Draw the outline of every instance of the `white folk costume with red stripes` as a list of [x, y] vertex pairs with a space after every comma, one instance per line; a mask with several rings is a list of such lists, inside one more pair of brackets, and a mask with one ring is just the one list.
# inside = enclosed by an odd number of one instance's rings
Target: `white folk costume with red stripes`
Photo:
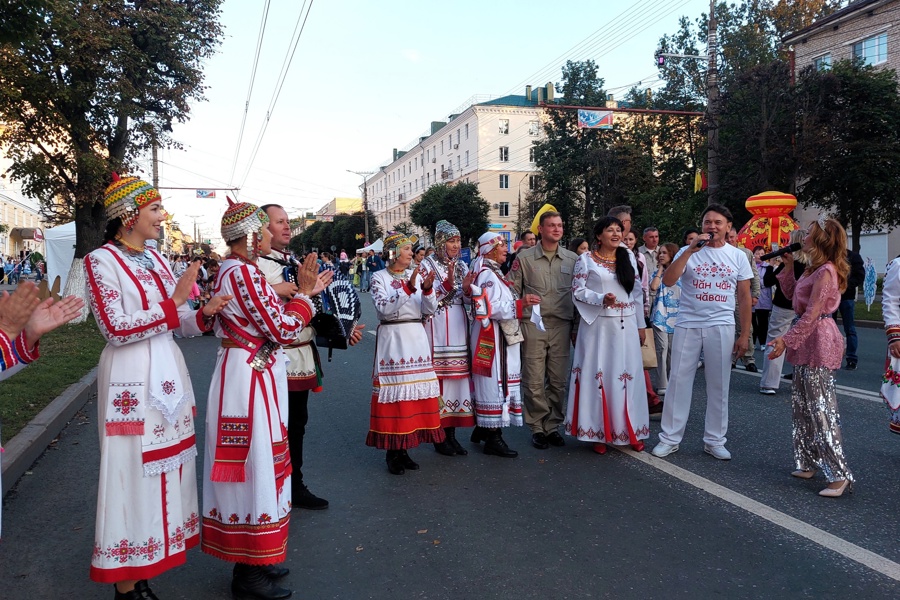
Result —
[[200, 531], [195, 468], [194, 394], [184, 359], [171, 334], [178, 328], [184, 336], [197, 335], [210, 328], [199, 311], [191, 310], [186, 303], [176, 308], [171, 296], [177, 283], [166, 261], [151, 249], [139, 255], [109, 243], [89, 254], [84, 261], [92, 311], [108, 346], [102, 351], [98, 369], [98, 418], [101, 454], [95, 541], [90, 573], [92, 580], [103, 583], [148, 579], [185, 562], [186, 550], [198, 544]]
[[416, 290], [412, 291], [407, 284], [413, 270], [407, 270], [398, 278], [393, 277], [388, 268], [372, 274], [370, 290], [380, 322], [377, 332], [373, 376], [370, 427], [366, 442], [368, 446], [390, 450], [403, 450], [415, 447], [422, 443], [442, 442], [446, 439], [439, 417], [439, 384], [431, 361], [431, 347], [422, 322], [423, 316], [433, 314], [438, 304], [433, 289], [428, 293], [421, 292], [421, 274], [416, 282]]
[[[284, 346], [284, 353], [287, 359], [286, 364], [288, 387], [289, 392], [310, 390], [317, 393], [322, 391], [322, 372], [317, 349], [315, 345], [316, 330], [308, 325], [292, 343]], [[257, 264], [270, 284], [276, 285], [285, 281], [284, 274], [285, 263], [292, 264], [291, 268], [296, 269], [296, 262], [290, 253], [274, 249], [267, 257], [261, 257]]]
[[314, 314], [312, 303], [304, 297], [298, 297], [283, 305], [257, 265], [237, 257], [230, 257], [222, 264], [216, 283], [215, 294], [235, 296], [216, 317], [215, 332], [222, 342], [209, 392], [206, 427], [206, 451], [204, 463], [202, 551], [224, 560], [252, 565], [274, 564], [285, 560], [291, 504], [291, 468], [286, 436], [287, 414], [287, 380], [276, 373], [275, 362], [285, 360], [280, 347], [295, 341]]
[[427, 321], [425, 326], [433, 351], [432, 362], [440, 383], [441, 403], [440, 415], [442, 427], [471, 427], [475, 426], [474, 406], [470, 373], [468, 330], [469, 326], [461, 288], [462, 281], [468, 273], [468, 267], [461, 261], [455, 263], [456, 273], [449, 283], [450, 290], [445, 285], [449, 267], [432, 255], [423, 260], [421, 265], [423, 277], [432, 271], [436, 273], [434, 286], [438, 307], [432, 318]]
[[477, 274], [470, 293], [480, 307], [472, 324], [470, 336], [472, 348], [472, 380], [474, 385], [476, 418], [478, 426], [488, 428], [522, 425], [521, 374], [520, 344], [507, 345], [499, 322], [520, 319], [522, 312], [522, 302], [514, 296], [511, 283], [502, 273], [498, 264], [490, 259], [480, 257], [473, 262], [472, 268]]
[[[581, 255], [576, 263], [573, 278], [573, 299], [580, 314], [580, 319], [570, 380], [565, 431], [583, 441], [620, 445], [632, 444], [649, 436], [649, 417], [638, 328], [644, 328], [643, 295], [634, 257], [628, 253], [637, 278], [630, 295], [616, 279], [614, 263], [599, 265], [589, 252]], [[616, 304], [608, 309], [602, 305], [606, 293], [616, 294]]]

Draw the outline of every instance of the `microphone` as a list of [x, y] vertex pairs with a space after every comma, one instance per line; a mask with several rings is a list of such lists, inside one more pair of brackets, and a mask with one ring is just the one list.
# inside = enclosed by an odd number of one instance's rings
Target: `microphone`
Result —
[[802, 243], [797, 242], [788, 246], [761, 256], [759, 260], [765, 261], [791, 253], [798, 251], [802, 248]]

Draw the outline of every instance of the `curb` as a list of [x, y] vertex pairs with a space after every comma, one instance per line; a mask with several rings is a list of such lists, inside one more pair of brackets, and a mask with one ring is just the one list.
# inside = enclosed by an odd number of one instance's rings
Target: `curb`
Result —
[[4, 446], [2, 469], [2, 492], [0, 496], [5, 495], [18, 481], [41, 455], [55, 438], [59, 435], [78, 410], [82, 408], [90, 398], [96, 395], [97, 368], [95, 367], [80, 380], [70, 386], [47, 406]]

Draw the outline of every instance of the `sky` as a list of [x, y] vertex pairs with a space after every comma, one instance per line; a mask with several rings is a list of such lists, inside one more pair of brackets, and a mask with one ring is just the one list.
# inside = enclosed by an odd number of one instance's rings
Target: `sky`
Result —
[[[199, 230], [204, 238], [217, 239], [220, 219], [226, 205], [224, 188], [240, 188], [236, 198], [258, 204], [281, 203], [292, 217], [317, 209], [335, 197], [359, 197], [362, 177], [346, 171], [373, 171], [390, 161], [393, 148], [402, 148], [420, 136], [432, 121], [441, 121], [473, 95], [524, 94], [524, 86], [558, 82], [564, 61], [594, 59], [608, 91], [620, 96], [632, 85], [648, 86], [657, 81], [653, 55], [660, 36], [675, 33], [682, 15], [694, 21], [709, 8], [709, 0], [556, 0], [550, 3], [533, 0], [414, 0], [271, 0], [249, 103], [247, 99], [265, 3], [261, 0], [225, 0], [221, 17], [225, 32], [216, 55], [205, 63], [206, 101], [193, 103], [190, 122], [175, 126], [173, 135], [184, 149], [160, 151], [160, 185], [165, 207], [185, 231]], [[216, 189], [216, 199], [197, 199], [195, 189]], [[285, 60], [294, 39], [299, 40], [286, 72]], [[298, 39], [294, 33], [303, 14], [307, 19]], [[275, 88], [282, 72], [286, 73], [276, 100]], [[140, 163], [149, 179], [150, 157]], [[238, 144], [246, 107], [246, 123]], [[166, 187], [186, 187], [192, 190], [171, 190]], [[268, 112], [268, 126], [260, 136]], [[258, 152], [250, 163], [258, 139]]]

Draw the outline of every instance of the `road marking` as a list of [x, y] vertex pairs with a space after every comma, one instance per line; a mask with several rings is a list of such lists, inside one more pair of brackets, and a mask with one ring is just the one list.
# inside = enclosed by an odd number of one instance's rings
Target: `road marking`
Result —
[[616, 447], [618, 450], [642, 462], [731, 504], [747, 511], [819, 545], [833, 551], [897, 581], [900, 581], [900, 564], [784, 513], [716, 483], [647, 453], [639, 453], [627, 448]]
[[374, 336], [376, 336], [377, 333], [376, 330], [368, 330], [368, 333]]
[[[875, 392], [868, 390], [835, 384], [836, 392], [841, 395], [867, 400], [879, 403], [883, 402], [880, 392]], [[761, 379], [762, 373], [755, 373], [740, 369], [734, 369], [733, 371], [741, 374], [755, 377]], [[787, 380], [782, 380], [782, 383], [788, 384]]]

